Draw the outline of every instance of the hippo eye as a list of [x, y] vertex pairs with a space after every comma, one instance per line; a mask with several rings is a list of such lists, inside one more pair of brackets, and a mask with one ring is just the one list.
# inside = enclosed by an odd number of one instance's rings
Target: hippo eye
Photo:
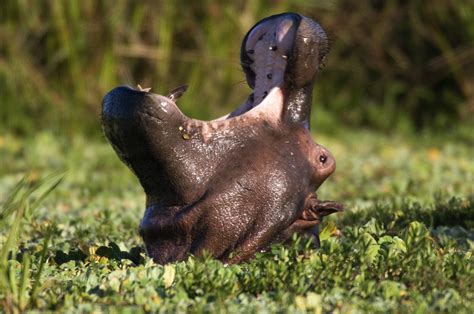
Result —
[[327, 156], [323, 155], [320, 155], [319, 157], [319, 161], [324, 164], [324, 162], [325, 164], [327, 160]]

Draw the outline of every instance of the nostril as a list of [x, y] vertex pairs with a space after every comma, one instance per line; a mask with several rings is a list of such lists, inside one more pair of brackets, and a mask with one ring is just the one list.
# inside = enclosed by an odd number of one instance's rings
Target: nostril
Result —
[[319, 161], [324, 164], [325, 164], [327, 160], [327, 156], [323, 155], [320, 155], [319, 157]]

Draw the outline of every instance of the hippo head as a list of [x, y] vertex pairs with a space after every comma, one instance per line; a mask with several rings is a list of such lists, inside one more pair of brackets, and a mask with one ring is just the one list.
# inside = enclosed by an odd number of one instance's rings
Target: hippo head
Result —
[[105, 134], [120, 158], [138, 178], [146, 194], [146, 211], [139, 228], [148, 253], [158, 263], [166, 263], [184, 259], [188, 253], [199, 255], [205, 251], [224, 261], [233, 263], [248, 259], [257, 251], [276, 241], [283, 241], [296, 232], [308, 233], [317, 238], [317, 225], [325, 215], [341, 210], [341, 204], [318, 200], [314, 192], [335, 169], [335, 160], [328, 150], [314, 142], [309, 132], [309, 122], [312, 86], [328, 50], [327, 37], [319, 25], [309, 18], [293, 13], [270, 16], [256, 24], [246, 35], [241, 47], [241, 62], [249, 85], [253, 90], [247, 101], [228, 115], [212, 121], [202, 121], [189, 118], [180, 111], [175, 101], [185, 89], [178, 89], [165, 97], [140, 89], [117, 87], [104, 97], [102, 119]]

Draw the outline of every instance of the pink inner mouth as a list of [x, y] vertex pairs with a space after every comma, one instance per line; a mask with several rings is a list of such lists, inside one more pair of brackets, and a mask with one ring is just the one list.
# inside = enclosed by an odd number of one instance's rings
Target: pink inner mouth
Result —
[[255, 75], [255, 80], [253, 106], [258, 105], [268, 94], [272, 87], [283, 86], [285, 72], [288, 62], [288, 57], [291, 51], [295, 37], [297, 26], [294, 20], [291, 16], [283, 15], [264, 22], [253, 29], [249, 35], [245, 44], [245, 50], [248, 56], [252, 61], [250, 68]]

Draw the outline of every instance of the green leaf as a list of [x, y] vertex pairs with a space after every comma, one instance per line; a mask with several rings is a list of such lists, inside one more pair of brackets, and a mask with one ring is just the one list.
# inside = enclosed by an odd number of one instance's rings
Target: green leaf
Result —
[[363, 233], [359, 241], [362, 245], [364, 250], [364, 254], [363, 256], [366, 261], [371, 264], [374, 263], [375, 260], [378, 254], [380, 249], [380, 245], [377, 242], [372, 236], [371, 234], [367, 233]]
[[328, 222], [324, 228], [320, 233], [319, 235], [320, 241], [324, 241], [329, 239], [333, 233], [334, 234], [337, 230], [337, 229], [335, 225], [331, 220], [330, 222]]
[[408, 249], [419, 247], [419, 246], [431, 241], [431, 239], [429, 231], [424, 224], [417, 221], [412, 221], [409, 225], [404, 234], [404, 238], [406, 245]]
[[165, 288], [167, 288], [171, 287], [175, 278], [176, 270], [174, 265], [165, 265], [164, 267], [163, 280]]

